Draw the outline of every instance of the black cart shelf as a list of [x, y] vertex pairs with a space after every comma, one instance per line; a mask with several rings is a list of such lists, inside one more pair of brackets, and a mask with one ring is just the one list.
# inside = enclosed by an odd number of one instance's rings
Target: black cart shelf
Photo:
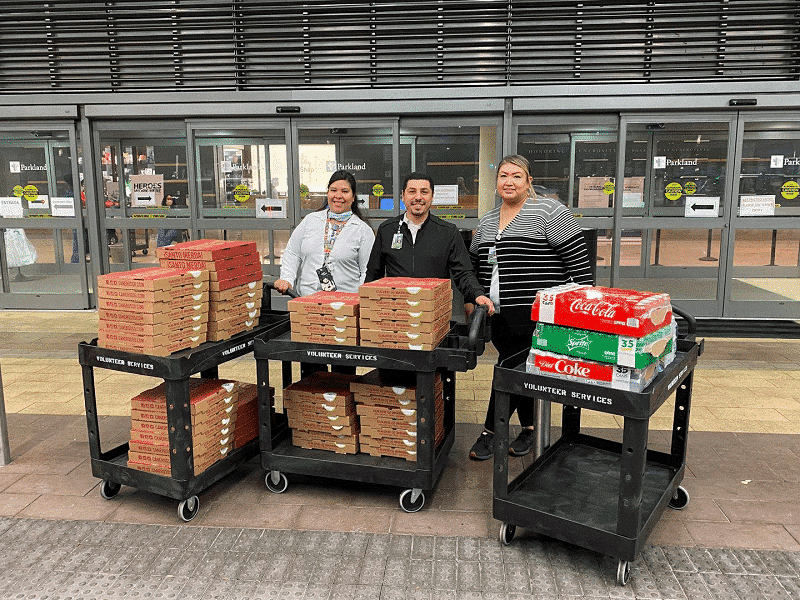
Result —
[[[493, 388], [496, 398], [496, 428], [493, 485], [493, 517], [501, 522], [500, 539], [506, 546], [513, 539], [516, 526], [529, 528], [547, 536], [619, 559], [616, 581], [623, 586], [628, 582], [631, 561], [635, 559], [666, 507], [684, 508], [689, 500], [688, 493], [680, 484], [684, 478], [693, 372], [704, 343], [688, 339], [677, 339], [677, 357], [643, 392], [637, 393], [525, 373], [527, 351], [517, 355], [494, 369]], [[509, 394], [563, 404], [561, 437], [519, 475], [508, 482]], [[581, 408], [624, 416], [623, 439], [620, 443], [580, 433]], [[647, 449], [649, 419], [672, 393], [676, 393], [670, 453]]]
[[[486, 310], [480, 306], [475, 312], [470, 325], [454, 324], [446, 337], [435, 349], [428, 351], [316, 344], [291, 341], [289, 333], [268, 341], [256, 340], [255, 351], [258, 375], [261, 465], [267, 472], [264, 482], [271, 491], [281, 493], [289, 487], [286, 473], [408, 488], [400, 494], [400, 507], [407, 512], [417, 512], [425, 503], [425, 492], [433, 489], [441, 474], [454, 441], [455, 411], [455, 371], [465, 372], [474, 368], [485, 347], [483, 329]], [[359, 366], [416, 373], [416, 397], [418, 414], [416, 462], [390, 457], [377, 457], [364, 454], [340, 454], [330, 451], [299, 448], [293, 445], [290, 438], [277, 442], [269, 411], [269, 360], [282, 362], [283, 388], [292, 383], [292, 363]], [[442, 375], [444, 403], [444, 439], [438, 448], [434, 447], [435, 406], [433, 400], [434, 381], [437, 371]]]
[[[165, 357], [159, 357], [97, 347], [97, 340], [78, 343], [79, 359], [82, 370], [92, 474], [102, 480], [100, 491], [102, 498], [110, 499], [117, 495], [122, 484], [179, 500], [178, 514], [185, 521], [192, 520], [199, 510], [198, 494], [234, 470], [240, 465], [258, 454], [258, 441], [254, 440], [234, 451], [196, 476], [193, 470], [191, 415], [189, 403], [190, 376], [199, 373], [202, 378], [218, 378], [218, 365], [252, 352], [256, 338], [270, 339], [289, 330], [288, 312], [261, 312], [259, 326], [220, 342], [206, 342], [198, 347], [177, 352]], [[94, 368], [102, 368], [164, 379], [166, 387], [167, 421], [171, 454], [171, 477], [138, 470], [127, 466], [129, 446], [127, 442], [103, 452], [101, 446], [94, 378]], [[286, 431], [276, 427], [275, 436], [287, 435]]]

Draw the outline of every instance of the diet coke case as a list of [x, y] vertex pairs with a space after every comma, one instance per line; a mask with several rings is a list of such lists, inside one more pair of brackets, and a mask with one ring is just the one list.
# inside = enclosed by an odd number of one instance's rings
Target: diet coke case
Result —
[[670, 324], [672, 317], [670, 297], [665, 293], [655, 293], [570, 283], [539, 291], [532, 307], [531, 319], [535, 321], [639, 338]]

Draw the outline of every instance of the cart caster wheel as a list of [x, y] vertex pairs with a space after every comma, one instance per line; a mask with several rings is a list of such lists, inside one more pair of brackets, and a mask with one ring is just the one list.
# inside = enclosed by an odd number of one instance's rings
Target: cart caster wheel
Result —
[[193, 496], [179, 503], [178, 508], [178, 513], [181, 519], [187, 522], [192, 520], [199, 512], [199, 499], [197, 496]]
[[512, 524], [502, 523], [500, 530], [500, 540], [503, 545], [508, 546], [511, 542], [515, 536], [516, 526]]
[[669, 502], [669, 507], [676, 510], [682, 510], [689, 504], [690, 497], [686, 489], [681, 486], [678, 486], [675, 491], [672, 498]]
[[272, 492], [278, 494], [285, 492], [288, 487], [288, 479], [284, 474], [278, 471], [272, 471], [266, 474], [265, 481], [266, 487]]
[[114, 498], [119, 492], [121, 488], [121, 484], [106, 480], [103, 480], [100, 487], [100, 494], [103, 499], [109, 500]]
[[145, 256], [148, 255], [149, 250], [146, 248], [142, 250], [142, 254]]
[[413, 513], [419, 511], [423, 506], [425, 502], [425, 498], [424, 493], [420, 490], [416, 498], [413, 497], [415, 489], [407, 489], [402, 492], [399, 498], [400, 506], [406, 513]]
[[630, 562], [628, 561], [619, 560], [617, 574], [616, 578], [617, 582], [620, 586], [626, 586], [630, 578]]

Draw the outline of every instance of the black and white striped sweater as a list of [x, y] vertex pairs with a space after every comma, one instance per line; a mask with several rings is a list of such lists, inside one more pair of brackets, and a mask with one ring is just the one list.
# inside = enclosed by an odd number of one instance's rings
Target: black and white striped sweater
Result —
[[582, 231], [575, 218], [566, 207], [557, 200], [545, 197], [528, 199], [518, 214], [505, 229], [498, 240], [499, 206], [485, 214], [478, 226], [469, 249], [471, 259], [480, 282], [488, 292], [490, 288], [493, 265], [488, 263], [489, 249], [496, 245], [500, 287], [500, 309], [509, 322], [529, 322], [532, 305], [539, 290], [573, 281], [582, 284], [593, 284], [588, 251]]

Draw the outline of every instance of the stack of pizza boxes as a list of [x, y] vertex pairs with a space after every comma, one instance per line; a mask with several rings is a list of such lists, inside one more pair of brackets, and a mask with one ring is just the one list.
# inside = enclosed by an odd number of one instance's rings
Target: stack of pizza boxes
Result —
[[[190, 405], [192, 440], [191, 447], [195, 476], [234, 451], [258, 436], [257, 386], [253, 384], [211, 378], [207, 379], [191, 378], [190, 383]], [[171, 472], [167, 412], [166, 384], [162, 384], [145, 391], [131, 399], [131, 438], [129, 444], [128, 467], [169, 476]], [[271, 402], [274, 397], [274, 389], [270, 388]]]
[[433, 350], [449, 332], [452, 309], [452, 291], [449, 279], [387, 277], [359, 286], [359, 293], [361, 300], [360, 333], [362, 346], [423, 350]]
[[209, 316], [208, 341], [222, 341], [258, 325], [261, 305], [263, 275], [259, 256], [255, 242], [200, 239], [158, 248], [156, 252], [161, 266], [188, 270], [203, 269], [209, 271]]
[[99, 324], [98, 345], [103, 347], [157, 356], [165, 356], [177, 351], [198, 346], [206, 341], [209, 313], [209, 274], [206, 269], [190, 270], [159, 267], [153, 267], [99, 275], [97, 288]]
[[[390, 456], [413, 461], [417, 460], [418, 424], [420, 413], [416, 397], [416, 376], [414, 372], [404, 372], [375, 369], [357, 378], [349, 387], [354, 392], [361, 429], [360, 441], [361, 451], [374, 456]], [[435, 406], [434, 443], [436, 448], [444, 440], [444, 402], [441, 376], [437, 373], [435, 377], [433, 402]]]
[[675, 356], [676, 332], [669, 295], [665, 293], [654, 293], [584, 285], [571, 283], [540, 291], [532, 307], [531, 318], [537, 323], [526, 367], [528, 372], [636, 392], [641, 392]]
[[355, 293], [321, 291], [310, 295], [290, 300], [287, 304], [290, 314], [291, 336], [292, 341], [342, 345], [359, 345], [359, 295]]
[[[236, 421], [236, 382], [216, 379], [196, 379], [190, 379], [191, 447], [195, 475], [199, 474], [233, 450], [232, 432]], [[171, 473], [171, 463], [168, 431], [166, 385], [163, 383], [136, 396], [131, 401], [131, 440], [129, 444], [128, 467], [166, 475]], [[178, 456], [185, 456], [181, 449], [177, 449]]]
[[333, 373], [318, 371], [286, 387], [283, 392], [283, 401], [294, 445], [310, 449], [330, 450], [342, 454], [355, 454], [359, 452], [359, 426], [353, 394], [350, 390], [350, 385], [357, 375]]

